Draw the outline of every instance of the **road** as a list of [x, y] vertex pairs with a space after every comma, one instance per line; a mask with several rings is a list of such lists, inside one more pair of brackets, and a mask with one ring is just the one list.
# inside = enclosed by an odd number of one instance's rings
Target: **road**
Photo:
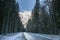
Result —
[[24, 32], [19, 32], [21, 33], [13, 33], [5, 35], [1, 36], [3, 35], [0, 35], [0, 40], [60, 40], [60, 36], [52, 35], [41, 34], [37, 34]]

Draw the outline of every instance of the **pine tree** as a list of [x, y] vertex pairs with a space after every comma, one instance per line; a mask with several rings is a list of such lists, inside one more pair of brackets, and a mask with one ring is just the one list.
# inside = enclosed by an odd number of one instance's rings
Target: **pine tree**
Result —
[[44, 7], [45, 6], [41, 7], [40, 4], [39, 0], [36, 0], [36, 3], [33, 10], [32, 11], [32, 20], [29, 20], [27, 27], [28, 32], [41, 33], [47, 33], [47, 29], [46, 31], [48, 20], [47, 22], [48, 15]]
[[60, 34], [60, 6], [59, 5], [60, 1], [58, 0], [53, 0], [52, 3], [52, 7], [53, 15], [55, 20], [56, 26], [54, 32], [55, 30], [55, 34]]
[[19, 6], [18, 3], [16, 4], [15, 0], [3, 0], [5, 1], [0, 1], [3, 3], [0, 3], [1, 5], [1, 9], [0, 7], [1, 12], [0, 15], [1, 13], [0, 17], [1, 16], [0, 20], [1, 19], [0, 25], [1, 23], [0, 29], [1, 27], [0, 32], [2, 34], [11, 33], [24, 31], [24, 28], [22, 22], [20, 20], [19, 13], [18, 15], [19, 10]]
[[31, 21], [32, 25], [28, 26], [30, 24], [27, 25], [29, 29], [30, 26], [32, 28], [29, 30], [32, 30], [32, 32], [37, 33], [38, 32], [39, 22], [39, 15], [40, 7], [39, 0], [36, 0], [36, 3], [34, 9], [32, 11], [32, 20]]

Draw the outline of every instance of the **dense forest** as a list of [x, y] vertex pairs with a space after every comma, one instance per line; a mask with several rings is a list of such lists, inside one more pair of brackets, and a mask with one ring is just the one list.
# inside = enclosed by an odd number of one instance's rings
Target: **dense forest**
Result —
[[[40, 2], [41, 1], [37, 0], [36, 1], [34, 8], [32, 10], [32, 19], [29, 19], [27, 26], [27, 28], [25, 29], [23, 24], [22, 23], [18, 13], [19, 11], [19, 6], [18, 2], [17, 2], [14, 0], [0, 0], [0, 34], [12, 33], [19, 32], [24, 32], [24, 31], [28, 32], [37, 33], [50, 34], [56, 34], [56, 35], [60, 34], [60, 7], [59, 9], [60, 5], [59, 6], [60, 2], [59, 0], [47, 0], [45, 1], [46, 5], [41, 7]], [[45, 8], [47, 5], [48, 7], [48, 13]]]
[[[37, 33], [50, 34], [60, 34], [60, 11], [59, 6], [60, 8], [59, 4], [59, 0], [57, 1], [58, 0], [54, 0], [50, 1], [52, 0], [47, 0], [45, 1], [46, 5], [46, 6], [43, 6], [41, 7], [39, 0], [36, 0], [36, 3], [32, 11], [32, 19], [29, 20], [27, 27], [27, 31], [30, 32]], [[45, 7], [48, 6], [49, 10], [49, 14], [45, 9]]]
[[14, 0], [0, 0], [0, 34], [2, 34], [11, 33], [24, 31], [23, 25], [21, 21], [20, 20], [18, 12], [19, 12], [19, 7], [18, 3]]

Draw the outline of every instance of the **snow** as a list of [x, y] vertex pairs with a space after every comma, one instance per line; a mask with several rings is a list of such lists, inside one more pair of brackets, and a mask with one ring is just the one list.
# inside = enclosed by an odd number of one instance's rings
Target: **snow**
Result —
[[32, 12], [31, 14], [32, 11], [25, 11], [27, 10], [19, 12], [19, 17], [20, 17], [22, 22], [24, 26], [25, 29], [28, 23], [28, 20], [31, 19], [32, 15]]
[[51, 35], [43, 34], [39, 34], [27, 33], [31, 36], [34, 36], [37, 40], [37, 38], [40, 39], [41, 39], [41, 38], [45, 40], [45, 39], [48, 40], [46, 39], [51, 40], [60, 40], [60, 35]]
[[11, 34], [5, 36], [5, 35], [0, 38], [2, 40], [25, 40], [23, 37], [23, 33], [12, 33], [14, 34], [9, 35]]
[[[30, 40], [53, 40], [51, 39], [50, 39], [43, 37], [32, 34], [24, 33], [26, 37], [28, 40], [29, 40], [30, 37]], [[27, 37], [28, 37], [29, 38], [27, 38]]]
[[4, 35], [0, 35], [0, 40], [60, 40], [60, 35], [53, 35], [41, 34], [37, 34], [24, 32], [19, 32], [21, 33], [12, 33]]

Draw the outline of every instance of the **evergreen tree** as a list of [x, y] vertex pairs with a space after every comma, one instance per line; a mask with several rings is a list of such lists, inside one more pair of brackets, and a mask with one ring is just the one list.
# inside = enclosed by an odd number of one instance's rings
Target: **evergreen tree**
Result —
[[20, 20], [19, 13], [18, 15], [19, 9], [18, 3], [15, 2], [15, 0], [3, 0], [5, 1], [1, 1], [0, 5], [1, 3], [0, 7], [1, 5], [0, 10], [1, 14], [0, 12], [1, 15], [0, 16], [1, 17], [0, 20], [0, 25], [1, 23], [0, 27], [1, 29], [0, 30], [1, 35], [2, 34], [6, 33], [4, 34], [8, 33], [19, 32], [24, 31], [24, 28], [22, 22]]
[[53, 28], [55, 28], [54, 32], [55, 30], [55, 34], [60, 34], [60, 6], [59, 5], [60, 1], [58, 0], [52, 0], [52, 8], [54, 19], [55, 19], [56, 27]]
[[29, 20], [27, 27], [28, 32], [41, 33], [47, 33], [47, 30], [45, 29], [48, 29], [47, 22], [48, 24], [48, 15], [44, 7], [45, 6], [41, 7], [40, 4], [39, 0], [36, 0], [36, 3], [34, 9], [32, 11], [32, 20]]
[[[37, 33], [38, 32], [39, 22], [39, 17], [40, 7], [39, 0], [36, 0], [36, 3], [34, 8], [32, 12], [32, 23], [31, 21], [32, 25], [30, 27], [31, 27], [33, 28], [29, 30], [32, 30], [32, 32]], [[28, 27], [29, 27], [29, 26], [28, 26]]]
[[40, 33], [52, 34], [56, 34], [56, 30], [54, 29], [57, 29], [56, 26], [55, 20], [53, 16], [55, 16], [51, 14], [54, 14], [52, 12], [53, 10], [51, 8], [52, 4], [50, 3], [53, 3], [47, 0], [47, 5], [49, 8], [49, 13], [46, 11], [45, 6], [43, 6], [41, 7], [39, 3], [40, 3], [39, 0], [36, 0], [36, 3], [34, 9], [32, 11], [32, 20], [29, 20], [27, 27], [27, 31], [29, 32]]

